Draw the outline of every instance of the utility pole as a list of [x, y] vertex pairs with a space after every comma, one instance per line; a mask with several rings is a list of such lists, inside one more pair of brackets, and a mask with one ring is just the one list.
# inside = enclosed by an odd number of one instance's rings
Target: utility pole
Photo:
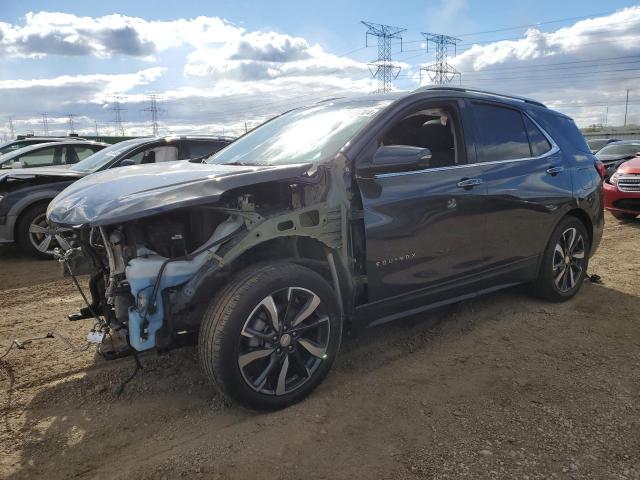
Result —
[[94, 120], [95, 134], [97, 136], [99, 136], [99, 132], [98, 125], [96, 120]]
[[143, 109], [143, 111], [147, 111], [151, 113], [152, 132], [153, 136], [159, 136], [158, 117], [158, 112], [166, 112], [166, 110], [160, 109], [157, 107], [158, 96], [155, 94], [148, 95], [150, 106], [147, 108]]
[[406, 29], [392, 26], [362, 21], [360, 22], [368, 28], [365, 39], [365, 46], [368, 47], [368, 39], [369, 35], [377, 37], [378, 53], [378, 59], [374, 62], [368, 64], [369, 69], [373, 77], [378, 79], [378, 87], [377, 92], [382, 93], [390, 91], [392, 80], [396, 79], [400, 72], [401, 67], [393, 64], [391, 57], [391, 47], [393, 39], [400, 39], [400, 51], [402, 51], [402, 34]]
[[625, 112], [624, 117], [624, 125], [626, 128], [627, 122], [627, 117], [628, 107], [629, 95], [630, 89], [627, 89], [626, 92]]
[[247, 122], [245, 120], [244, 124], [245, 134], [248, 132], [247, 126]]
[[9, 125], [10, 137], [11, 139], [15, 139], [15, 131], [12, 117], [9, 117]]
[[42, 120], [44, 136], [48, 136], [49, 135], [48, 120], [48, 113], [42, 113]]
[[448, 63], [448, 46], [454, 46], [454, 57], [456, 52], [456, 46], [460, 39], [446, 35], [421, 32], [426, 41], [427, 51], [430, 43], [436, 45], [436, 63], [420, 69], [420, 83], [422, 83], [422, 71], [424, 71], [434, 83], [441, 84], [450, 83], [453, 78], [457, 75], [461, 80], [461, 73]]
[[69, 131], [69, 135], [71, 135], [75, 134], [75, 128], [73, 117], [76, 115], [72, 114], [67, 114], [68, 119]]
[[112, 103], [111, 109], [114, 113], [114, 121], [113, 119], [114, 127], [114, 136], [120, 135], [124, 137], [125, 133], [122, 123], [122, 116], [121, 112], [126, 110], [122, 108], [120, 103], [122, 99], [122, 97], [115, 95], [112, 96], [111, 105]]

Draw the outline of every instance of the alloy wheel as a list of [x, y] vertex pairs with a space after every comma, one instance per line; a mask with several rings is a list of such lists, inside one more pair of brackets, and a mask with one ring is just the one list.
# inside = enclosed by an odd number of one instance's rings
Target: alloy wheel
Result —
[[54, 249], [58, 247], [64, 250], [71, 248], [66, 237], [71, 230], [62, 228], [54, 227], [49, 224], [44, 213], [35, 218], [29, 226], [29, 239], [34, 248], [45, 254], [53, 255]]
[[330, 319], [325, 311], [318, 295], [307, 289], [299, 287], [291, 287], [279, 290], [264, 298], [253, 310], [245, 322], [241, 334], [238, 358], [238, 364], [243, 377], [251, 389], [263, 394], [281, 396], [298, 389], [310, 379], [327, 357], [330, 335]]
[[556, 288], [563, 293], [570, 291], [574, 288], [583, 272], [586, 258], [585, 242], [581, 233], [574, 227], [568, 227], [559, 238], [554, 250], [552, 267], [553, 271], [553, 277]]

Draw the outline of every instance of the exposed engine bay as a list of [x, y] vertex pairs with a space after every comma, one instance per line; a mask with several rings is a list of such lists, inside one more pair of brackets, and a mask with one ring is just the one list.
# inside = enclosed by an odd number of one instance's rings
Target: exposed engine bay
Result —
[[328, 251], [342, 247], [345, 216], [343, 206], [328, 207], [328, 185], [326, 173], [317, 174], [313, 181], [294, 183], [290, 181], [270, 182], [227, 191], [214, 203], [182, 208], [113, 225], [86, 227], [77, 230], [76, 247], [65, 259], [71, 273], [90, 273], [91, 305], [76, 315], [76, 319], [103, 316], [107, 330], [119, 332], [135, 351], [170, 348], [180, 337], [197, 333], [203, 312], [225, 280], [245, 265], [279, 255], [283, 258], [304, 257], [307, 262], [326, 262], [326, 254], [319, 245]]

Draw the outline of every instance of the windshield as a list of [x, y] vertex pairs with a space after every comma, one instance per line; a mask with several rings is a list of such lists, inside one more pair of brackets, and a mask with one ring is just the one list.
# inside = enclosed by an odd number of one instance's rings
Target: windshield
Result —
[[611, 144], [603, 148], [598, 152], [596, 156], [609, 155], [631, 156], [637, 154], [635, 153], [640, 152], [640, 143], [630, 143], [628, 144]]
[[315, 163], [334, 155], [380, 110], [391, 103], [391, 100], [366, 100], [352, 103], [326, 103], [292, 111], [282, 115], [262, 125], [206, 160], [207, 163], [220, 164], [264, 165], [275, 165], [314, 162]]
[[90, 156], [71, 167], [71, 170], [86, 173], [91, 173], [96, 171], [113, 161], [115, 157], [134, 147], [149, 140], [146, 139], [133, 139], [120, 142], [109, 146]]

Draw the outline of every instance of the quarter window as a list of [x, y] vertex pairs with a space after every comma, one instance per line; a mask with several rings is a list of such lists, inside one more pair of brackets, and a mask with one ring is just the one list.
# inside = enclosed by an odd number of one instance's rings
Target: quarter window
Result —
[[513, 109], [484, 104], [474, 104], [475, 115], [478, 128], [479, 137], [478, 146], [481, 161], [487, 162], [491, 161], [508, 160], [531, 157], [529, 141], [521, 113]]
[[536, 157], [540, 156], [548, 152], [552, 147], [548, 140], [532, 121], [525, 115], [524, 120], [531, 147], [532, 155]]

